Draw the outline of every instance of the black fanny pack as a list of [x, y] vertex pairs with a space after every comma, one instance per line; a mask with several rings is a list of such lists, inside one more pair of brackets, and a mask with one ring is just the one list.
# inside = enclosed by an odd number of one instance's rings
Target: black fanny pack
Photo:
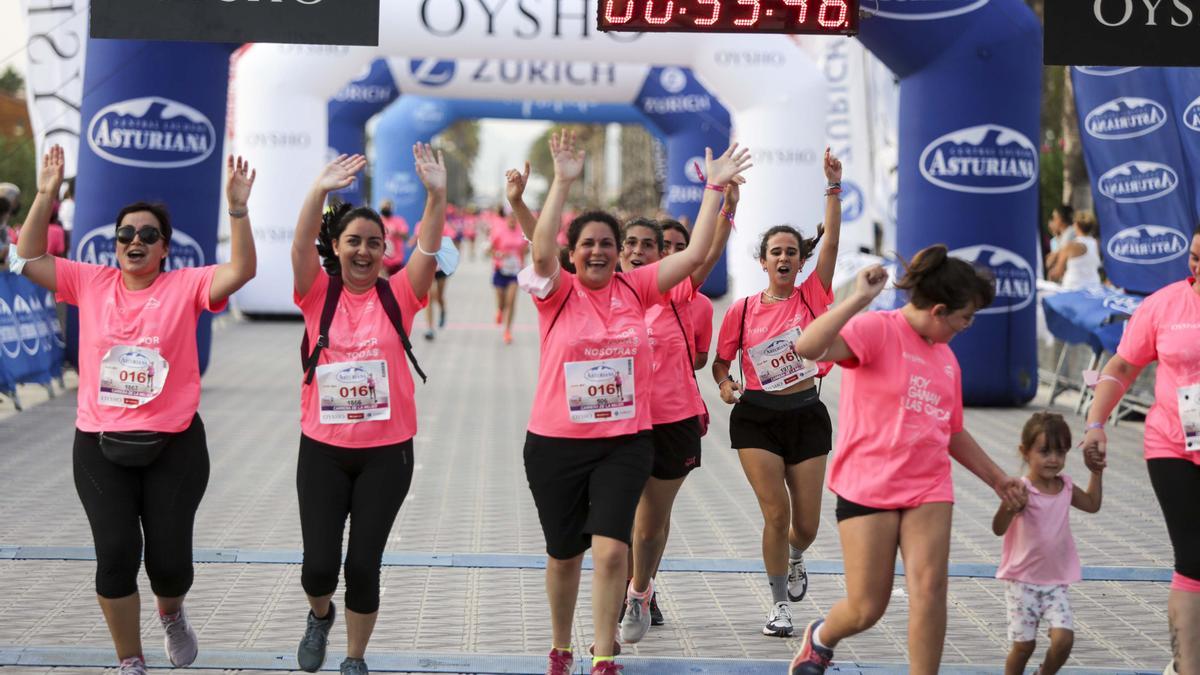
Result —
[[175, 435], [171, 433], [143, 431], [126, 431], [122, 432], [99, 432], [99, 446], [104, 457], [115, 464], [128, 467], [144, 467], [153, 463], [163, 449]]

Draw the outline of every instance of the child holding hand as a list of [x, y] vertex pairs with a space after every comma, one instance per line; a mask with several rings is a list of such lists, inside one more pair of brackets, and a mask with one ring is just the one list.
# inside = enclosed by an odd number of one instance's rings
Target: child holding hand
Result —
[[1084, 462], [1091, 474], [1086, 491], [1062, 473], [1071, 444], [1070, 429], [1061, 415], [1047, 412], [1034, 413], [1024, 426], [1019, 448], [1029, 472], [1022, 479], [1028, 490], [1024, 505], [1016, 511], [1001, 505], [993, 519], [993, 532], [1004, 537], [1001, 562], [996, 577], [1007, 581], [1006, 595], [1009, 624], [1008, 633], [1013, 645], [1006, 661], [1005, 675], [1021, 675], [1035, 648], [1037, 631], [1042, 620], [1049, 622], [1050, 645], [1038, 674], [1043, 675], [1057, 673], [1069, 657], [1074, 638], [1073, 619], [1067, 586], [1081, 579], [1081, 567], [1075, 543], [1070, 531], [1069, 514], [1071, 506], [1092, 514], [1100, 509], [1102, 497], [1101, 475], [1106, 461], [1094, 450], [1085, 451]]

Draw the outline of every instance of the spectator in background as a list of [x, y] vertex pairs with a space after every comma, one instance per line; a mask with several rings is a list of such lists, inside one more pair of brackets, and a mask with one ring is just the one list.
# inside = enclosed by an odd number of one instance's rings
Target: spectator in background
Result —
[[12, 183], [0, 183], [0, 265], [6, 264], [10, 237], [10, 230], [9, 219], [20, 210], [20, 189]]
[[70, 245], [75, 217], [75, 210], [74, 187], [75, 179], [73, 178], [64, 182], [61, 194], [61, 201], [58, 208], [58, 216], [57, 221], [61, 226], [64, 232], [64, 249]]
[[390, 200], [385, 200], [381, 203], [379, 213], [382, 219], [386, 233], [385, 249], [383, 263], [388, 275], [395, 275], [404, 265], [406, 254], [406, 243], [410, 233], [410, 229], [406, 219], [393, 213], [394, 203]]
[[1065, 290], [1079, 290], [1102, 287], [1102, 281], [1100, 276], [1101, 260], [1099, 252], [1099, 243], [1096, 237], [1098, 230], [1098, 224], [1094, 215], [1090, 212], [1081, 212], [1076, 215], [1072, 229], [1073, 237], [1056, 252], [1053, 266], [1049, 268], [1048, 276], [1053, 281], [1059, 282]]
[[1050, 220], [1046, 223], [1050, 234], [1049, 251], [1046, 255], [1045, 260], [1047, 273], [1053, 269], [1065, 244], [1071, 243], [1075, 235], [1074, 227], [1075, 211], [1071, 206], [1061, 205], [1053, 209]]

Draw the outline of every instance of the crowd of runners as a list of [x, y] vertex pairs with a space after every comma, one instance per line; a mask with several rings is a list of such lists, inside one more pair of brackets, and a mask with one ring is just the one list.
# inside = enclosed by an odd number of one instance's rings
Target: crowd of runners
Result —
[[[1061, 415], [1036, 412], [1016, 440], [1027, 475], [1008, 476], [964, 429], [960, 366], [948, 345], [994, 297], [989, 275], [933, 244], [915, 255], [896, 284], [909, 298], [899, 310], [865, 311], [888, 280], [878, 265], [860, 271], [848, 296], [835, 305], [832, 286], [840, 231], [841, 163], [825, 152], [826, 209], [815, 238], [783, 224], [765, 230], [756, 253], [768, 280], [764, 290], [729, 304], [717, 337], [710, 374], [729, 408], [730, 440], [763, 513], [762, 556], [773, 604], [761, 632], [783, 638], [797, 633], [789, 607], [809, 592], [804, 553], [816, 537], [824, 486], [834, 492], [846, 595], [800, 631], [803, 646], [790, 665], [792, 675], [824, 674], [840, 641], [867, 630], [883, 616], [892, 593], [897, 552], [903, 558], [908, 596], [910, 673], [937, 673], [944, 643], [952, 507], [951, 458], [996, 491], [995, 534], [1004, 537], [998, 577], [1005, 581], [1011, 647], [1005, 672], [1023, 673], [1041, 623], [1051, 630], [1040, 673], [1056, 673], [1071, 652], [1074, 631], [1067, 586], [1080, 580], [1079, 558], [1069, 531], [1068, 510], [1099, 511], [1106, 449], [1104, 421], [1144, 367], [1157, 362], [1155, 404], [1147, 419], [1144, 452], [1176, 557], [1169, 610], [1174, 672], [1200, 675], [1200, 271], [1200, 228], [1190, 242], [1190, 278], [1153, 293], [1133, 315], [1119, 349], [1101, 377], [1080, 445], [1089, 478], [1078, 483], [1062, 473], [1073, 437]], [[584, 170], [584, 154], [565, 130], [549, 139], [555, 174], [539, 215], [523, 202], [530, 167], [506, 173], [510, 216], [492, 219], [488, 234], [498, 314], [509, 342], [518, 289], [531, 294], [538, 317], [540, 368], [523, 451], [526, 473], [545, 538], [547, 594], [552, 641], [546, 673], [573, 673], [572, 629], [586, 550], [593, 557], [591, 673], [615, 674], [621, 643], [637, 643], [662, 621], [654, 582], [669, 534], [672, 505], [688, 474], [699, 466], [710, 413], [696, 383], [709, 359], [713, 307], [698, 291], [725, 249], [752, 158], [736, 145], [704, 159], [705, 190], [694, 228], [666, 218], [635, 218], [623, 223], [604, 210], [578, 213], [561, 233], [568, 191]], [[124, 674], [145, 673], [137, 579], [143, 553], [172, 665], [189, 666], [199, 650], [183, 601], [193, 581], [192, 531], [209, 475], [195, 329], [202, 311], [218, 311], [256, 272], [248, 207], [256, 173], [240, 158], [228, 158], [226, 196], [232, 229], [229, 263], [164, 272], [173, 233], [166, 208], [142, 201], [123, 208], [116, 219], [117, 269], [46, 256], [49, 209], [63, 179], [63, 153], [55, 146], [47, 155], [11, 267], [79, 309], [79, 395], [73, 456], [75, 483], [96, 543], [96, 593]], [[303, 199], [292, 249], [295, 303], [304, 317], [297, 488], [304, 551], [301, 583], [310, 607], [296, 654], [301, 670], [321, 670], [338, 609], [333, 596], [344, 573], [341, 614], [348, 638], [341, 673], [368, 673], [364, 655], [379, 613], [381, 560], [390, 531], [413, 478], [417, 414], [413, 371], [425, 379], [409, 339], [417, 313], [444, 297], [444, 255], [459, 231], [448, 226], [445, 165], [440, 152], [419, 143], [412, 151], [428, 200], [414, 235], [390, 211], [326, 203], [366, 166], [362, 156], [340, 156], [323, 169]], [[819, 384], [835, 365], [844, 368], [836, 440]], [[343, 533], [353, 522], [343, 562]], [[815, 255], [812, 274], [796, 280]]]

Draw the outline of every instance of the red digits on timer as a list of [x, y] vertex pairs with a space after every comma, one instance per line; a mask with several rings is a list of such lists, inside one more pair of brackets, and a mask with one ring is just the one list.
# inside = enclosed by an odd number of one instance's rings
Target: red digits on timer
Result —
[[655, 0], [648, 0], [645, 10], [644, 17], [647, 22], [653, 25], [660, 25], [668, 23], [673, 17], [674, 11], [674, 0], [666, 0], [664, 9], [661, 16], [655, 17], [654, 13], [656, 2]]
[[720, 0], [698, 0], [700, 5], [712, 5], [712, 12], [710, 17], [706, 18], [698, 18], [693, 21], [694, 25], [705, 26], [712, 26], [719, 20], [721, 9], [721, 4]]
[[625, 0], [625, 13], [619, 17], [615, 15], [615, 6], [618, 0], [607, 0], [605, 7], [605, 20], [610, 24], [623, 24], [628, 22], [632, 19], [634, 10], [634, 0]]

